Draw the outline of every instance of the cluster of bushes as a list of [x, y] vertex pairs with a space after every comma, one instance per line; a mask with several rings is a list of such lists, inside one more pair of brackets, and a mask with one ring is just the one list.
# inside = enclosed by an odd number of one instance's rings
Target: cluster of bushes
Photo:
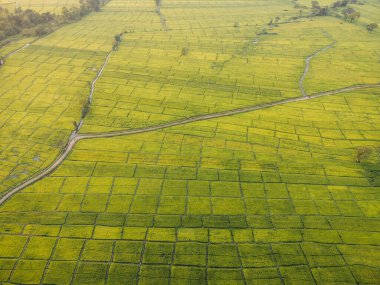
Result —
[[65, 7], [62, 8], [62, 17], [61, 15], [62, 20], [66, 22], [71, 21], [75, 21], [88, 14], [95, 11], [99, 11], [101, 7], [105, 3], [101, 0], [80, 0], [80, 6], [78, 7], [72, 7], [69, 9]]
[[278, 21], [279, 23], [280, 18], [281, 17], [277, 16], [273, 19], [272, 18], [268, 24], [268, 25], [271, 29], [273, 26], [278, 26]]
[[43, 26], [48, 26], [48, 24], [55, 20], [57, 16], [48, 12], [41, 14], [29, 9], [23, 10], [20, 8], [17, 9], [12, 13], [7, 10], [0, 7], [0, 41], [8, 37], [16, 35], [20, 33], [24, 30], [30, 30], [31, 28], [35, 28], [34, 32], [38, 35], [40, 29], [37, 29]]
[[[312, 1], [312, 8], [314, 13], [326, 15], [328, 14], [328, 11], [329, 7], [327, 6], [323, 6], [321, 7], [318, 2], [319, 1]], [[331, 4], [331, 8], [335, 9], [336, 8], [345, 7], [349, 4], [354, 4], [358, 3], [357, 0], [338, 0], [340, 1], [336, 1]]]
[[318, 2], [319, 1], [312, 1], [312, 14], [315, 16], [327, 16], [328, 14], [328, 7], [326, 6], [320, 6]]
[[[312, 1], [312, 14], [315, 16], [327, 16], [329, 13], [329, 7], [327, 6], [320, 6], [318, 2], [319, 1]], [[356, 12], [353, 8], [347, 8], [342, 11], [342, 12], [344, 19], [348, 21], [352, 21], [355, 19], [360, 17], [360, 13]], [[345, 7], [349, 4], [353, 4], [357, 3], [357, 0], [341, 0], [332, 3], [331, 8], [334, 9]]]
[[105, 3], [101, 0], [80, 0], [80, 7], [65, 8], [67, 7], [62, 8], [62, 15], [58, 15], [51, 12], [39, 13], [30, 9], [25, 10], [18, 8], [12, 12], [4, 8], [0, 8], [0, 42], [10, 37], [20, 34], [27, 36], [41, 36], [50, 33], [59, 26], [65, 23], [78, 20], [89, 13], [95, 11], [99, 11], [100, 7]]
[[352, 22], [356, 19], [360, 18], [361, 14], [360, 13], [355, 11], [356, 10], [350, 7], [351, 8], [347, 8], [342, 11], [343, 17], [345, 21]]
[[357, 0], [340, 0], [342, 1], [337, 1], [332, 4], [331, 6], [332, 8], [345, 7], [349, 4], [356, 4], [357, 2]]
[[183, 47], [181, 51], [181, 55], [184, 56], [188, 55], [188, 54], [190, 50], [188, 47]]
[[369, 32], [372, 32], [373, 30], [378, 28], [378, 24], [376, 23], [369, 23], [371, 24], [367, 24], [366, 27]]
[[359, 163], [363, 162], [364, 161], [370, 157], [374, 152], [377, 157], [380, 157], [380, 146], [361, 146], [356, 149], [356, 162]]
[[[361, 14], [351, 7], [347, 7], [348, 4], [358, 4], [358, 0], [340, 0], [333, 3], [332, 2], [331, 8], [333, 9], [344, 8], [345, 9], [341, 10], [340, 14], [335, 13], [331, 13], [331, 15], [342, 18], [346, 21], [349, 22], [353, 22], [357, 19], [360, 18]], [[325, 16], [329, 15], [329, 8], [330, 7], [326, 6], [321, 7], [318, 2], [319, 1], [312, 1], [312, 15], [317, 16]], [[371, 32], [379, 26], [375, 23], [371, 23], [366, 25], [367, 31]]]
[[161, 0], [155, 0], [156, 7], [156, 11], [159, 15], [160, 14]]
[[122, 37], [123, 33], [119, 33], [121, 34], [116, 34], [115, 37], [115, 41], [113, 47], [114, 52], [116, 50], [117, 50], [118, 47], [122, 39]]

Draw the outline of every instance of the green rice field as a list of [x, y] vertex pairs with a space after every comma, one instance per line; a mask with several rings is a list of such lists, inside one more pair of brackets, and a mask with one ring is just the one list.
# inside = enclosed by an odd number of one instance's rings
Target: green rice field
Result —
[[[102, 9], [37, 40], [8, 57], [0, 72], [0, 198], [46, 169], [69, 147], [68, 141], [80, 137], [64, 161], [37, 182], [23, 188], [0, 205], [0, 284], [68, 284], [72, 285], [123, 284], [224, 284], [301, 284], [380, 284], [380, 30], [367, 31], [364, 24], [380, 18], [379, 2], [374, 0], [349, 6], [361, 11], [362, 17], [352, 24], [331, 16], [293, 18], [300, 13], [293, 0], [163, 0], [158, 14], [153, 0], [111, 0]], [[28, 0], [23, 4], [42, 11], [55, 9], [68, 1]], [[93, 81], [97, 75], [91, 106], [78, 133], [73, 132], [79, 121]], [[0, 54], [7, 54], [34, 39], [22, 39], [0, 49]], [[118, 33], [123, 33], [122, 39], [102, 68]], [[102, 139], [100, 135], [137, 129], [140, 133], [125, 133]], [[247, 110], [231, 115], [211, 116], [240, 108]], [[307, 57], [311, 61], [301, 87], [300, 80], [305, 71]], [[328, 95], [322, 92], [360, 86]], [[309, 95], [326, 95], [304, 98], [300, 87]], [[311, 6], [308, 0], [298, 0], [299, 4]], [[276, 24], [269, 28], [268, 22], [277, 17]], [[332, 1], [322, 0], [321, 4], [331, 5]]]
[[9, 9], [21, 8], [24, 9], [31, 9], [40, 12], [48, 12], [60, 14], [63, 7], [67, 7], [68, 8], [72, 7], [79, 6], [79, 1], [73, 0], [0, 0], [0, 7], [3, 7]]

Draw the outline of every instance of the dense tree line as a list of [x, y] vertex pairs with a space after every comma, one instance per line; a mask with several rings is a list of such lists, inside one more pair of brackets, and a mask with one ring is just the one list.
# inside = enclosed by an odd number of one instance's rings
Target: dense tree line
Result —
[[101, 0], [80, 0], [79, 7], [73, 7], [69, 8], [63, 7], [61, 16], [50, 12], [39, 13], [30, 9], [25, 10], [18, 8], [12, 11], [0, 7], [0, 42], [10, 37], [20, 34], [27, 36], [41, 36], [49, 33], [56, 29], [59, 26], [66, 23], [78, 20], [82, 17], [94, 11], [99, 11], [104, 2]]
[[[349, 4], [358, 4], [358, 0], [338, 0], [340, 1], [332, 2], [331, 7], [325, 6], [320, 6], [318, 1], [311, 1], [312, 16], [325, 16], [329, 15], [344, 19], [346, 21], [351, 23], [360, 18], [361, 14], [351, 7], [348, 7]], [[370, 32], [378, 28], [377, 23], [370, 23], [366, 25], [366, 29]], [[332, 10], [332, 12], [329, 11]]]

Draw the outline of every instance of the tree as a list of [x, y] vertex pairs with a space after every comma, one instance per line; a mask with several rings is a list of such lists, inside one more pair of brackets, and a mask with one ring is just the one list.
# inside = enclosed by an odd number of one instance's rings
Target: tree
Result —
[[77, 122], [75, 121], [73, 121], [74, 129], [75, 132], [78, 132], [79, 128], [79, 126]]
[[322, 7], [318, 8], [320, 9], [315, 9], [313, 13], [316, 16], [327, 16], [328, 14], [328, 7], [326, 6]]
[[41, 36], [51, 32], [55, 28], [65, 23], [78, 20], [85, 15], [91, 12], [100, 10], [103, 0], [80, 0], [80, 8], [76, 7], [67, 8], [63, 6], [61, 15], [54, 14], [49, 12], [39, 13], [30, 9], [25, 10], [18, 8], [11, 12], [4, 8], [0, 8], [0, 41], [21, 33], [24, 35], [34, 35]]
[[378, 28], [378, 24], [376, 23], [371, 23], [366, 26], [366, 27], [369, 32], [371, 32], [375, 29]]
[[117, 43], [121, 41], [122, 35], [123, 34], [116, 34], [115, 36], [115, 40]]
[[90, 12], [95, 11], [99, 11], [100, 9], [100, 1], [98, 0], [80, 0], [80, 6], [81, 14], [84, 15], [88, 14]]
[[19, 34], [21, 31], [21, 29], [16, 25], [11, 24], [13, 23], [6, 23], [3, 28], [3, 30], [6, 36], [13, 36]]
[[53, 21], [56, 17], [56, 15], [49, 12], [46, 12], [41, 15], [42, 17], [42, 19], [44, 23]]
[[373, 150], [372, 148], [367, 146], [362, 146], [364, 147], [358, 147], [356, 150], [356, 162], [359, 163], [361, 162], [370, 156]]
[[22, 21], [21, 25], [23, 28], [27, 28], [33, 25], [33, 24], [30, 19], [26, 14], [22, 19]]
[[264, 27], [261, 32], [261, 33], [258, 34], [260, 35], [265, 35], [269, 33], [267, 31]]
[[82, 102], [82, 118], [85, 118], [88, 113], [90, 110], [91, 102], [89, 97], [87, 100], [85, 98]]
[[347, 14], [346, 13], [345, 17], [344, 17], [346, 21], [352, 22], [356, 19], [360, 18], [361, 14], [358, 12], [355, 12]]
[[337, 1], [332, 4], [331, 6], [332, 8], [343, 7], [347, 6], [347, 5], [349, 2], [349, 0], [340, 0], [342, 1]]
[[312, 1], [312, 14], [315, 16], [324, 16], [328, 15], [328, 8], [327, 6], [321, 7], [318, 2], [319, 1]]
[[183, 47], [181, 51], [181, 55], [184, 56], [186, 56], [189, 52], [189, 48], [187, 47]]
[[100, 9], [100, 4], [99, 0], [88, 0], [86, 1], [88, 6], [89, 6], [92, 11], [99, 11]]
[[122, 33], [118, 34], [116, 34], [115, 37], [115, 42], [113, 46], [113, 49], [114, 51], [117, 50], [118, 47], [122, 39]]
[[44, 35], [48, 34], [52, 32], [52, 29], [46, 26], [40, 26], [35, 30], [35, 34], [39, 37], [40, 37]]
[[155, 0], [156, 10], [157, 13], [160, 13], [161, 0]]
[[268, 24], [269, 28], [272, 28], [273, 23], [273, 19], [272, 18]]
[[350, 7], [345, 9], [342, 11], [342, 13], [344, 16], [348, 14], [350, 14], [356, 12], [355, 9], [354, 9]]
[[313, 9], [320, 9], [321, 8], [318, 1], [313, 1], [311, 2], [312, 8]]
[[65, 20], [71, 19], [70, 18], [70, 12], [68, 8], [64, 7], [63, 7], [61, 12], [62, 16], [64, 19]]

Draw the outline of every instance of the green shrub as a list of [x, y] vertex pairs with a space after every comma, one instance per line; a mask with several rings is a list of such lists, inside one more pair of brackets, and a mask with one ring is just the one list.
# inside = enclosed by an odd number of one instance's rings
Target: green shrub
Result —
[[181, 51], [181, 55], [184, 56], [186, 56], [189, 52], [189, 48], [187, 47], [183, 47]]

